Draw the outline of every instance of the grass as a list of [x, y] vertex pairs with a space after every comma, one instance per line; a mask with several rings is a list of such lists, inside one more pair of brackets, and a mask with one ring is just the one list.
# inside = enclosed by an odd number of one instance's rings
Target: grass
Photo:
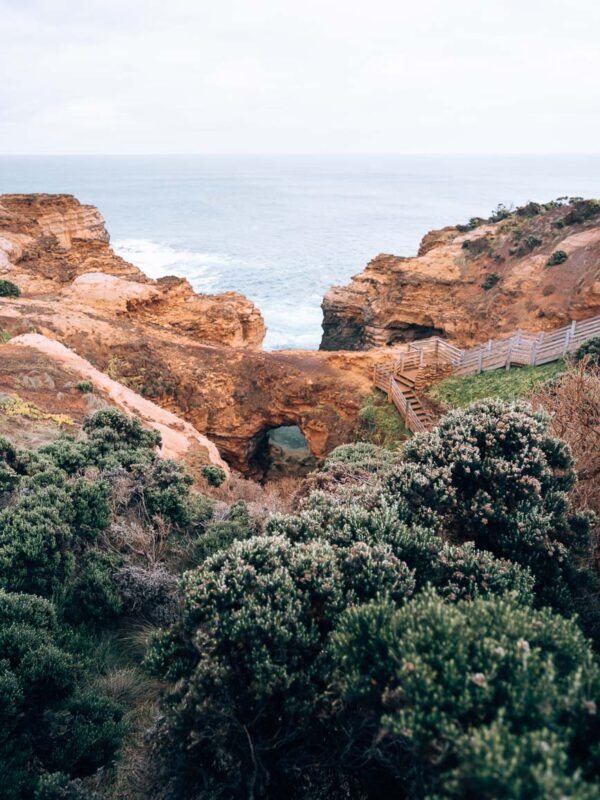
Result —
[[471, 375], [459, 377], [450, 377], [432, 386], [429, 390], [429, 395], [449, 407], [464, 407], [477, 400], [492, 398], [510, 401], [529, 394], [535, 388], [542, 383], [553, 378], [565, 371], [565, 361], [561, 360], [537, 367], [514, 367], [508, 370], [502, 369]]
[[358, 441], [367, 441], [394, 450], [410, 435], [401, 416], [393, 404], [388, 403], [385, 393], [376, 390], [368, 398], [360, 412], [356, 437]]
[[4, 396], [0, 401], [0, 411], [10, 417], [20, 416], [34, 420], [50, 420], [59, 425], [75, 425], [74, 421], [70, 416], [62, 414], [54, 414], [45, 412], [40, 409], [32, 402], [23, 400], [19, 395]]

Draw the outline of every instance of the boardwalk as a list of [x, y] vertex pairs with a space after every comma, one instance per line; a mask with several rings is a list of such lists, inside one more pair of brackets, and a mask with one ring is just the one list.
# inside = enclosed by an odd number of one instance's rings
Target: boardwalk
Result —
[[405, 419], [406, 427], [414, 433], [428, 429], [435, 420], [419, 398], [416, 389], [416, 378], [422, 368], [433, 365], [449, 365], [453, 375], [466, 375], [516, 366], [536, 366], [555, 361], [576, 350], [586, 341], [600, 335], [600, 315], [586, 320], [571, 322], [568, 326], [549, 332], [532, 333], [519, 330], [513, 337], [491, 341], [470, 349], [461, 349], [438, 337], [433, 337], [409, 343], [403, 355], [388, 364], [375, 366], [373, 383], [385, 392]]

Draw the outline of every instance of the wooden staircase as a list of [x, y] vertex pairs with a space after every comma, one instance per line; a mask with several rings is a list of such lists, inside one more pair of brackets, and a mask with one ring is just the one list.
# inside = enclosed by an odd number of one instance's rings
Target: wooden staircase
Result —
[[403, 373], [397, 373], [394, 378], [397, 385], [404, 396], [414, 415], [420, 424], [419, 428], [422, 430], [428, 430], [433, 426], [435, 419], [428, 409], [424, 406], [416, 390], [416, 380]]
[[520, 330], [515, 335], [505, 339], [489, 340], [486, 344], [468, 349], [462, 349], [439, 337], [431, 337], [406, 344], [404, 350], [391, 362], [374, 366], [373, 378], [375, 386], [387, 393], [389, 401], [393, 403], [404, 419], [408, 429], [414, 433], [430, 429], [435, 422], [434, 414], [422, 403], [417, 390], [417, 381], [422, 385], [424, 378], [431, 380], [431, 374], [425, 375], [426, 369], [435, 368], [440, 377], [450, 374], [461, 376], [499, 369], [508, 369], [512, 366], [536, 366], [555, 361], [575, 351], [585, 342], [600, 335], [600, 315], [585, 320], [573, 321], [567, 326], [550, 332], [530, 333]]

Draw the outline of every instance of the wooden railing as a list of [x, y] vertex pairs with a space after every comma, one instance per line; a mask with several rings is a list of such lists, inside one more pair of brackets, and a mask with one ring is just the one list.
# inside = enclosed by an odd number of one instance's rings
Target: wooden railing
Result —
[[555, 361], [576, 350], [586, 341], [600, 335], [600, 315], [583, 321], [573, 321], [568, 326], [549, 332], [532, 333], [519, 330], [513, 337], [497, 340], [489, 340], [486, 344], [468, 349], [461, 349], [438, 337], [432, 337], [409, 343], [402, 355], [391, 363], [378, 365], [374, 369], [374, 384], [387, 393], [389, 401], [393, 403], [404, 418], [409, 431], [417, 432], [427, 429], [422, 421], [417, 417], [409, 399], [404, 395], [395, 378], [404, 373], [413, 371], [430, 364], [450, 364], [454, 375], [466, 375], [515, 366], [536, 366]]
[[600, 315], [583, 321], [574, 321], [567, 326], [550, 332], [532, 333], [519, 330], [516, 335], [506, 339], [490, 340], [485, 344], [469, 349], [461, 349], [438, 337], [434, 337], [409, 343], [406, 352], [393, 363], [391, 373], [402, 372], [408, 369], [415, 369], [426, 364], [444, 362], [452, 365], [454, 374], [463, 375], [502, 368], [508, 369], [512, 366], [537, 366], [557, 360], [579, 348], [581, 344], [589, 339], [600, 335]]
[[394, 404], [399, 412], [403, 416], [407, 428], [412, 432], [420, 432], [426, 430], [426, 427], [417, 415], [409, 400], [402, 391], [396, 380], [391, 368], [386, 365], [379, 365], [375, 367], [374, 376], [374, 384], [383, 391], [387, 393], [389, 401]]

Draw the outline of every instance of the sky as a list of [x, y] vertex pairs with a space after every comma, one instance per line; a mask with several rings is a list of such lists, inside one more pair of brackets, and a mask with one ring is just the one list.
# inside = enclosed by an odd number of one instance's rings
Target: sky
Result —
[[600, 153], [600, 0], [393, 0], [35, 0], [0, 0], [0, 154], [307, 153], [452, 153], [469, 154]]

